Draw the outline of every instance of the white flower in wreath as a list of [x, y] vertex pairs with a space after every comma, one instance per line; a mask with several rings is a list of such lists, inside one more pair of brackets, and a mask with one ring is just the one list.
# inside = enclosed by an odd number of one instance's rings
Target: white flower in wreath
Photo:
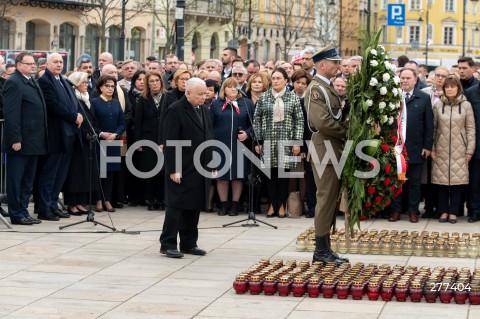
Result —
[[382, 110], [386, 107], [386, 103], [384, 102], [380, 102], [379, 105], [379, 109]]
[[394, 120], [394, 118], [393, 117], [389, 117], [388, 122], [389, 125], [393, 124]]
[[[371, 78], [370, 83], [369, 82], [370, 86], [376, 86], [378, 84], [378, 80], [375, 78]], [[374, 62], [373, 60], [372, 62]]]
[[387, 93], [387, 88], [383, 86], [383, 87], [380, 88], [380, 95], [386, 95]]
[[378, 62], [376, 60], [372, 60], [371, 62], [370, 60], [370, 65], [373, 67], [377, 67], [378, 66]]
[[390, 66], [390, 71], [394, 72], [395, 73], [397, 69], [396, 65], [392, 64]]
[[384, 73], [382, 76], [383, 81], [386, 82], [389, 80], [390, 80], [390, 75], [388, 73]]
[[376, 56], [377, 55], [377, 51], [375, 49], [371, 49], [370, 52], [373, 56]]
[[401, 95], [402, 95], [403, 91], [401, 88], [398, 88], [398, 94]]
[[393, 88], [392, 91], [393, 95], [396, 96], [397, 96], [398, 92], [397, 88]]
[[399, 77], [395, 76], [394, 76], [393, 80], [396, 85], [397, 85], [401, 82], [400, 81]]
[[395, 105], [396, 109], [399, 109], [401, 107], [401, 103], [399, 102], [398, 101]]
[[394, 103], [390, 102], [389, 105], [389, 109], [391, 110], [395, 110], [396, 109], [396, 105]]
[[373, 121], [374, 120], [370, 117], [369, 117], [366, 122], [367, 124], [371, 124]]
[[385, 51], [385, 47], [383, 45], [379, 45], [378, 44], [377, 49], [381, 49], [379, 50]]
[[388, 121], [388, 117], [385, 115], [381, 115], [380, 117], [382, 125], [383, 124], [384, 124]]
[[369, 99], [366, 101], [366, 103], [369, 107], [373, 105], [373, 101]]

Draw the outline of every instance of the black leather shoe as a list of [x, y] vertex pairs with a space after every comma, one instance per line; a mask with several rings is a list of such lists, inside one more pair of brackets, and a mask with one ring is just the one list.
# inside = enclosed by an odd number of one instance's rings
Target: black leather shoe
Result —
[[39, 212], [38, 217], [38, 219], [42, 220], [51, 221], [58, 221], [61, 219], [55, 215], [51, 212], [49, 212], [43, 213]]
[[329, 250], [330, 250], [332, 255], [333, 255], [335, 259], [341, 261], [342, 263], [345, 262], [349, 262], [349, 259], [340, 257], [337, 253], [332, 250], [331, 247], [330, 236], [328, 236], [328, 240]]
[[78, 210], [78, 211], [75, 212], [70, 209], [70, 207], [68, 207], [67, 211], [69, 215], [78, 216], [82, 216], [82, 212]]
[[206, 255], [206, 251], [197, 247], [192, 247], [194, 248], [186, 249], [181, 249], [181, 253], [195, 255], [202, 256]]
[[53, 215], [58, 217], [61, 218], [70, 218], [70, 214], [67, 213], [62, 211], [61, 209], [57, 209], [52, 212]]
[[473, 211], [470, 213], [470, 217], [468, 218], [468, 222], [471, 223], [477, 222], [480, 221], [480, 212], [476, 211]]
[[344, 262], [349, 259], [340, 258], [336, 258], [339, 257], [330, 249], [329, 238], [329, 234], [323, 236], [316, 236], [315, 239], [316, 243], [316, 247], [314, 253], [312, 263], [317, 261], [321, 262], [325, 264], [331, 262], [335, 262], [336, 264], [340, 264]]
[[15, 225], [33, 225], [35, 224], [31, 219], [27, 217], [28, 218], [23, 218], [19, 220], [11, 220], [11, 223]]
[[173, 258], [180, 258], [184, 257], [184, 254], [180, 252], [176, 249], [170, 249], [162, 250], [161, 248], [160, 253], [165, 255], [166, 257]]
[[10, 217], [9, 213], [2, 207], [0, 207], [0, 212], [1, 216], [6, 217]]
[[119, 209], [124, 208], [124, 204], [119, 202], [113, 202], [112, 205], [113, 208], [117, 208]]
[[30, 216], [28, 217], [27, 218], [35, 224], [41, 224], [42, 222], [41, 220], [34, 218]]

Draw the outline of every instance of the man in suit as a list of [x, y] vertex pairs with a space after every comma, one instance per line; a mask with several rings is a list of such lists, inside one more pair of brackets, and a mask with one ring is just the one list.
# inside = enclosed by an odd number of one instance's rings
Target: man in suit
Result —
[[93, 72], [91, 79], [92, 83], [93, 83], [93, 87], [95, 87], [96, 82], [101, 75], [102, 75], [102, 69], [105, 65], [109, 64], [113, 64], [114, 62], [112, 54], [108, 52], [102, 52], [99, 57], [97, 69]]
[[170, 85], [169, 79], [177, 70], [179, 65], [179, 61], [177, 56], [173, 54], [166, 55], [165, 72], [163, 75], [163, 79], [166, 89], [169, 90], [171, 86]]
[[38, 224], [42, 222], [30, 216], [27, 209], [35, 175], [38, 157], [47, 153], [47, 124], [46, 105], [42, 91], [36, 82], [31, 76], [35, 73], [35, 64], [33, 56], [28, 53], [22, 53], [17, 56], [15, 61], [16, 71], [6, 82], [3, 89], [5, 117], [3, 151], [7, 153], [7, 196], [10, 219], [13, 224], [28, 225]]
[[232, 77], [237, 81], [238, 85], [237, 87], [240, 87], [243, 92], [247, 91], [246, 90], [247, 84], [247, 69], [243, 66], [234, 66], [231, 73]]
[[132, 60], [126, 60], [122, 65], [122, 71], [123, 79], [119, 81], [118, 82], [118, 86], [119, 85], [126, 89], [127, 91], [130, 90], [131, 85], [131, 81], [133, 76], [137, 70], [137, 66], [135, 62]]
[[61, 75], [63, 68], [63, 59], [61, 55], [57, 53], [51, 53], [47, 59], [47, 67], [44, 74], [38, 81], [45, 97], [46, 106], [47, 104], [49, 153], [46, 157], [40, 172], [38, 190], [39, 194], [37, 211], [39, 219], [53, 221], [57, 221], [61, 218], [67, 218], [71, 216], [59, 209], [57, 203], [58, 197], [67, 176], [73, 151], [73, 147], [76, 140], [81, 141], [81, 136], [78, 128], [83, 121], [83, 116], [81, 115], [78, 102], [69, 84], [65, 81]]
[[416, 83], [415, 84], [415, 89], [421, 90], [422, 89], [428, 86], [420, 79], [419, 74], [419, 67], [418, 63], [412, 60], [409, 61], [404, 64], [404, 68], [406, 68], [414, 70], [417, 75]]
[[421, 180], [423, 163], [430, 154], [433, 144], [433, 114], [430, 96], [415, 87], [418, 79], [416, 71], [412, 69], [404, 68], [400, 74], [400, 80], [406, 104], [407, 116], [407, 127], [406, 131], [405, 144], [409, 157], [406, 175], [407, 179], [408, 190], [392, 200], [391, 207], [391, 212], [389, 221], [394, 222], [400, 220], [400, 214], [402, 211], [402, 196], [408, 196], [408, 206], [406, 209], [409, 215], [410, 222], [414, 223], [418, 223], [418, 208], [420, 203], [421, 193]]
[[95, 86], [95, 84], [92, 80], [93, 69], [92, 62], [90, 59], [86, 58], [82, 58], [77, 60], [77, 71], [82, 72], [86, 72], [88, 75], [88, 93], [91, 94]]
[[473, 76], [473, 72], [476, 70], [475, 67], [475, 63], [471, 57], [462, 57], [456, 62], [458, 62], [458, 66], [460, 78], [463, 90], [465, 91], [470, 88], [475, 86], [478, 85], [479, 81]]
[[[340, 177], [336, 174], [335, 169], [331, 161], [326, 164], [320, 164], [325, 156], [340, 158], [340, 151], [343, 147], [346, 136], [346, 130], [342, 123], [341, 102], [330, 81], [336, 75], [341, 58], [333, 46], [329, 45], [321, 50], [312, 57], [317, 71], [307, 89], [304, 104], [310, 128], [313, 132], [309, 151], [315, 151], [313, 155], [309, 152], [308, 161], [312, 164], [315, 182], [317, 189], [317, 204], [315, 210], [315, 226], [316, 246], [313, 257], [313, 261], [320, 261], [324, 263], [333, 262], [339, 263], [348, 262], [348, 259], [341, 258], [331, 250], [330, 239], [330, 230], [335, 220], [340, 189]], [[330, 155], [327, 151], [325, 143], [330, 143], [335, 153]]]
[[[170, 106], [166, 112], [164, 135], [166, 142], [164, 149], [166, 182], [165, 193], [166, 210], [164, 223], [160, 240], [161, 245], [160, 252], [171, 258], [182, 258], [184, 254], [205, 255], [206, 251], [197, 247], [198, 233], [198, 225], [200, 210], [207, 209], [210, 185], [210, 180], [202, 175], [194, 165], [194, 154], [197, 148], [204, 142], [213, 139], [212, 126], [208, 109], [202, 107], [205, 101], [207, 89], [203, 80], [196, 78], [192, 78], [186, 82], [186, 92], [184, 97]], [[176, 166], [180, 159], [176, 157], [176, 141], [183, 141], [191, 143], [190, 146], [182, 147], [181, 167]], [[206, 169], [212, 157], [211, 151], [207, 149], [202, 152], [200, 159], [202, 168]], [[180, 252], [177, 247], [177, 235], [180, 235]]]
[[472, 158], [469, 163], [469, 174], [468, 197], [467, 199], [470, 215], [467, 221], [471, 223], [480, 221], [480, 83], [478, 83], [466, 91], [467, 100], [471, 103], [474, 113], [476, 128], [476, 147]]
[[305, 71], [309, 74], [313, 76], [317, 75], [316, 74], [316, 71], [312, 57], [316, 53], [314, 49], [312, 48], [307, 48], [303, 51], [301, 61], [302, 59], [302, 66]]

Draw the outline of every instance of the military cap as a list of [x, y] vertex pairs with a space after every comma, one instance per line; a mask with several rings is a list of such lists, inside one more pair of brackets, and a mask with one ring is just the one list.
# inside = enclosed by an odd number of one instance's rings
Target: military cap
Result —
[[333, 44], [329, 44], [329, 45], [323, 48], [312, 57], [314, 62], [315, 63], [324, 59], [325, 59], [337, 61], [343, 60], [342, 59], [338, 54]]

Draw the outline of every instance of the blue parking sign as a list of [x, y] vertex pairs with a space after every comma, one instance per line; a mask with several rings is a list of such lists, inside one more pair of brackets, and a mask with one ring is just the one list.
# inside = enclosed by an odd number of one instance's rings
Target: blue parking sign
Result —
[[390, 26], [404, 26], [405, 24], [405, 4], [388, 4], [388, 18], [387, 25]]

